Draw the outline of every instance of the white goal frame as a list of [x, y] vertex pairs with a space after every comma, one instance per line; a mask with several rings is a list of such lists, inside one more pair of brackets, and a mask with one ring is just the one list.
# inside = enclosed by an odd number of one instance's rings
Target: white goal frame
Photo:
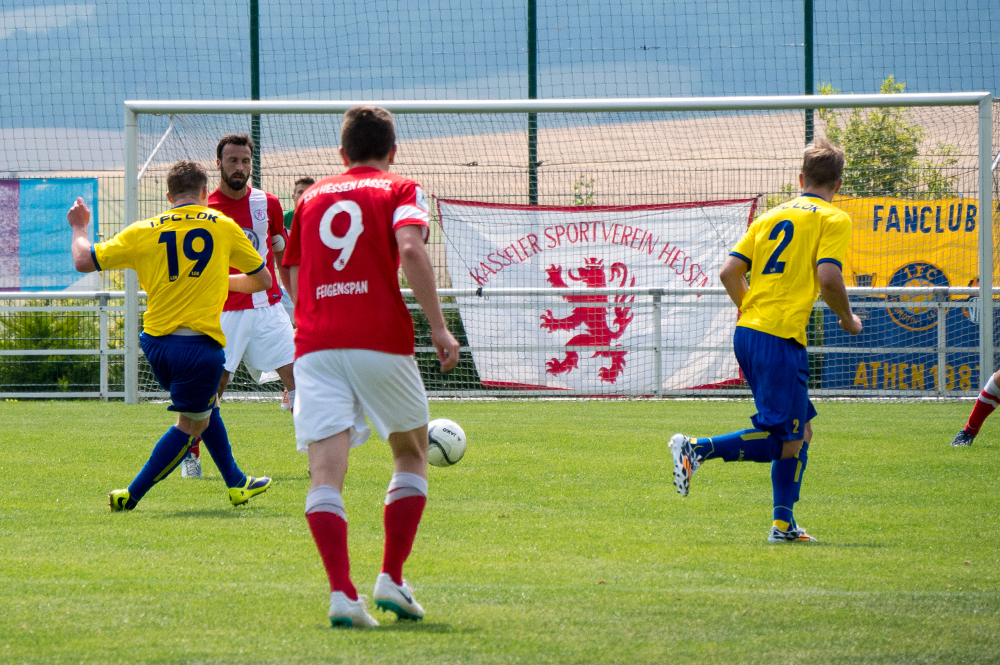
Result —
[[[138, 219], [138, 118], [139, 114], [162, 115], [203, 114], [339, 114], [359, 104], [383, 106], [395, 114], [501, 114], [790, 110], [941, 106], [978, 106], [978, 198], [980, 214], [979, 233], [979, 289], [948, 289], [949, 294], [975, 292], [980, 298], [980, 378], [994, 373], [993, 308], [992, 285], [993, 243], [992, 205], [992, 95], [988, 92], [962, 92], [955, 93], [833, 95], [596, 99], [390, 101], [204, 101], [189, 100], [149, 101], [130, 100], [124, 102], [125, 142], [125, 168], [124, 214], [127, 224]], [[136, 273], [128, 268], [125, 272], [125, 403], [134, 404], [139, 402], [138, 363], [139, 286]], [[483, 295], [499, 295], [511, 289], [484, 289]], [[905, 289], [890, 289], [893, 294], [909, 292]], [[690, 289], [691, 293], [701, 293], [700, 289]]]

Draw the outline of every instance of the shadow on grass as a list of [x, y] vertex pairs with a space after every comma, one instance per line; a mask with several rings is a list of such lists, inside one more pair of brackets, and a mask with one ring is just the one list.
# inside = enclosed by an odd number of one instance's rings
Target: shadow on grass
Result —
[[809, 547], [820, 547], [843, 548], [866, 548], [877, 549], [887, 547], [880, 543], [839, 543], [817, 542], [808, 544]]
[[331, 630], [339, 633], [374, 634], [383, 632], [442, 634], [478, 634], [480, 630], [468, 627], [456, 628], [450, 624], [435, 622], [400, 620], [382, 624], [383, 619], [376, 617], [380, 622], [380, 626], [376, 627], [355, 628], [345, 627], [332, 627], [328, 624], [318, 626], [318, 629], [326, 631]]
[[[235, 508], [222, 506], [218, 508], [182, 509], [169, 512], [159, 512], [148, 516], [158, 519], [189, 518], [214, 518], [231, 519], [249, 516], [247, 511], [252, 511], [252, 508]], [[254, 511], [253, 517], [269, 519], [285, 518], [285, 516], [269, 511]]]
[[456, 628], [447, 623], [422, 621], [401, 620], [397, 620], [386, 623], [382, 623], [379, 629], [385, 631], [413, 633], [418, 633], [441, 634], [445, 633], [452, 634], [474, 634], [480, 632], [478, 629], [468, 628]]

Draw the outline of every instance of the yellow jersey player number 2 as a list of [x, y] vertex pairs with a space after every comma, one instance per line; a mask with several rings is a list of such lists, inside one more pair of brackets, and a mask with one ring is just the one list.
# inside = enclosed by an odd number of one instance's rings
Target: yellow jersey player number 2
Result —
[[773, 522], [767, 541], [774, 543], [815, 541], [794, 519], [792, 509], [797, 500], [813, 434], [811, 422], [817, 413], [808, 396], [809, 369], [805, 331], [818, 294], [840, 319], [840, 326], [853, 335], [861, 332], [862, 323], [852, 312], [842, 275], [842, 265], [851, 239], [852, 225], [849, 216], [831, 203], [842, 184], [844, 150], [826, 140], [815, 141], [804, 150], [800, 180], [802, 195], [758, 217], [735, 247], [720, 270], [720, 279], [736, 307], [742, 311], [734, 336], [734, 351], [758, 410], [751, 418], [753, 428], [709, 438], [692, 438], [676, 433], [669, 442], [674, 464], [674, 484], [682, 497], [688, 494], [691, 477], [704, 461], [717, 458], [727, 461], [751, 461], [772, 464]]
[[[272, 279], [261, 258], [234, 221], [207, 207], [207, 173], [198, 164], [184, 160], [171, 167], [167, 178], [169, 210], [148, 219], [133, 223], [109, 241], [91, 245], [86, 235], [90, 212], [80, 198], [67, 215], [73, 231], [72, 252], [76, 269], [82, 272], [126, 268], [134, 269], [148, 298], [139, 343], [157, 381], [170, 393], [171, 404], [167, 409], [178, 413], [178, 422], [159, 439], [145, 465], [127, 489], [115, 490], [108, 494], [112, 511], [132, 510], [154, 484], [166, 477], [177, 466], [193, 442], [202, 436], [228, 487], [231, 504], [239, 505], [268, 488], [271, 479], [247, 477], [234, 462], [223, 424], [213, 411], [224, 362], [225, 337], [220, 326], [220, 315], [229, 290], [251, 293], [269, 289]], [[229, 275], [230, 265], [241, 273]]]

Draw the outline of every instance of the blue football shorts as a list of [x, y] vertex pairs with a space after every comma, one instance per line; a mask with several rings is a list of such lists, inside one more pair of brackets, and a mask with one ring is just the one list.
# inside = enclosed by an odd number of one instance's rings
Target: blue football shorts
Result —
[[782, 441], [792, 441], [804, 438], [805, 425], [818, 414], [808, 396], [809, 367], [806, 349], [794, 340], [779, 337], [738, 325], [734, 337], [734, 349], [737, 360], [753, 395], [758, 413], [750, 417], [755, 428], [770, 432]]
[[142, 333], [140, 337], [140, 345], [159, 384], [170, 393], [172, 403], [167, 410], [185, 413], [201, 413], [212, 409], [223, 371], [225, 355], [223, 349], [217, 342], [207, 335], [176, 335], [154, 336]]

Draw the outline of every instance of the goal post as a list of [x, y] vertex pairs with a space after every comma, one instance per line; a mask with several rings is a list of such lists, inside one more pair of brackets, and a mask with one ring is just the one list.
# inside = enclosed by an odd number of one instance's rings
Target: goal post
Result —
[[[668, 225], [723, 219], [730, 230], [718, 233], [721, 248], [739, 225], [790, 192], [770, 185], [798, 167], [787, 151], [777, 156], [770, 143], [795, 120], [779, 114], [807, 110], [927, 109], [951, 129], [939, 134], [939, 148], [921, 147], [914, 173], [940, 167], [946, 185], [913, 185], [894, 220], [905, 238], [933, 237], [957, 218], [976, 232], [978, 264], [967, 271], [974, 279], [945, 283], [920, 276], [896, 284], [884, 274], [856, 274], [848, 285], [852, 300], [863, 299], [874, 321], [908, 319], [909, 348], [894, 338], [869, 338], [860, 349], [831, 341], [828, 312], [818, 303], [808, 351], [845, 377], [847, 358], [921, 354], [920, 385], [907, 362], [860, 364], [854, 386], [832, 383], [812, 386], [818, 394], [874, 396], [971, 395], [965, 386], [982, 382], [994, 370], [992, 96], [987, 92], [749, 97], [635, 98], [635, 99], [433, 100], [433, 101], [125, 101], [125, 220], [134, 221], [147, 212], [140, 205], [140, 165], [147, 180], [171, 157], [215, 163], [212, 136], [256, 114], [275, 123], [263, 136], [265, 190], [269, 166], [282, 150], [281, 193], [288, 195], [293, 174], [329, 175], [340, 170], [328, 156], [314, 156], [321, 146], [327, 152], [340, 119], [324, 120], [359, 104], [384, 106], [398, 117], [400, 143], [405, 154], [408, 142], [421, 142], [421, 162], [408, 162], [402, 172], [420, 182], [434, 172], [449, 184], [427, 189], [435, 208], [440, 260], [439, 289], [447, 311], [463, 322], [467, 349], [475, 358], [468, 380], [428, 388], [433, 395], [691, 395], [747, 394], [738, 387], [735, 360], [725, 372], [699, 371], [671, 383], [668, 357], [679, 354], [691, 362], [718, 363], [732, 354], [718, 342], [723, 308], [735, 324], [735, 313], [718, 284], [695, 281], [685, 284], [657, 281], [654, 273], [612, 258], [584, 265], [585, 252], [537, 282], [505, 282], [490, 272], [509, 261], [522, 267], [528, 264], [537, 233], [526, 231], [521, 249], [498, 236], [493, 242], [506, 253], [497, 263], [482, 262], [471, 237], [454, 235], [469, 215], [477, 215], [487, 229], [541, 223], [597, 234], [597, 227], [583, 226], [572, 215], [585, 211], [620, 219], [632, 252], [647, 243], [650, 254], [677, 261], [683, 253], [644, 227], [639, 239], [639, 225], [629, 220], [663, 218]], [[559, 192], [541, 182], [541, 199], [546, 205], [528, 206], [512, 191], [523, 184], [527, 199], [528, 144], [519, 145], [517, 118], [535, 114], [539, 124], [539, 175], [544, 182], [547, 168], [563, 179]], [[138, 333], [140, 297], [134, 273], [126, 271], [126, 402], [140, 400]], [[574, 299], [605, 297], [600, 335], [591, 330], [591, 341], [565, 331]], [[582, 358], [593, 352], [594, 383], [539, 383], [495, 365], [509, 359], [538, 366], [538, 377], [563, 378], [587, 371]], [[531, 305], [556, 347], [510, 336], [528, 326], [503, 328], [517, 311]], [[760, 172], [727, 190], [708, 183], [715, 177], [750, 169], [756, 153], [769, 174], [762, 185]], [[968, 335], [956, 342], [949, 326], [958, 314], [979, 325], [975, 348]], [[671, 313], [679, 313], [712, 334], [672, 329]], [[751, 127], [771, 117], [770, 134], [719, 129], [739, 122]], [[507, 338], [496, 332], [486, 334], [469, 324], [499, 320]], [[169, 141], [162, 127], [142, 124], [157, 116], [171, 116]], [[614, 173], [602, 171], [596, 161], [602, 154], [622, 165]], [[627, 373], [644, 366], [642, 381], [624, 387]], [[742, 164], [730, 156], [734, 141], [742, 141]], [[635, 154], [613, 155], [616, 139]], [[449, 153], [434, 151], [434, 142], [449, 142]], [[976, 357], [957, 368], [948, 359]], [[323, 145], [310, 143], [310, 134], [323, 135]], [[683, 131], [685, 149], [677, 148], [676, 137]], [[651, 132], [665, 132], [662, 139], [647, 139]], [[655, 276], [636, 283], [633, 274]], [[565, 354], [539, 365], [539, 358]], [[552, 242], [564, 242], [557, 229]]]

